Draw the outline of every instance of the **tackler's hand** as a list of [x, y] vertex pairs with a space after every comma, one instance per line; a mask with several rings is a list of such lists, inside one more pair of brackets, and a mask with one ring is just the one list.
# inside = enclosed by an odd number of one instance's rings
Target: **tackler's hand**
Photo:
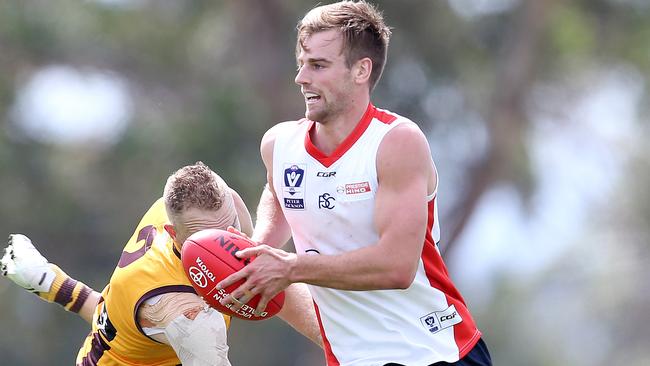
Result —
[[250, 237], [246, 234], [242, 232], [233, 226], [228, 226], [227, 231], [248, 239], [250, 239]]
[[56, 274], [48, 262], [33, 245], [31, 241], [27, 236], [20, 234], [10, 234], [7, 247], [4, 250], [4, 254], [0, 262], [0, 268], [3, 276], [7, 277], [15, 283], [29, 291], [34, 292], [48, 292], [56, 276]]

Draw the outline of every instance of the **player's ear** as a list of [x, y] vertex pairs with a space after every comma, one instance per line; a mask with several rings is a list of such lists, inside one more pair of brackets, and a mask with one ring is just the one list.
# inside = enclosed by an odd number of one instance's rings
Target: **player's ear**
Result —
[[353, 69], [353, 77], [357, 83], [362, 84], [368, 82], [370, 78], [372, 71], [372, 67], [373, 67], [371, 58], [366, 57], [359, 60], [354, 64]]
[[165, 231], [170, 235], [172, 239], [176, 239], [176, 232], [173, 226], [174, 225], [169, 224], [165, 224], [164, 227]]

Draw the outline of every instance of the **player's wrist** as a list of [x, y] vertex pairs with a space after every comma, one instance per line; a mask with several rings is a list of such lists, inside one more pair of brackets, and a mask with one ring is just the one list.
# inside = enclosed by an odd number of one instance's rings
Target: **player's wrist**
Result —
[[49, 291], [45, 292], [46, 291], [37, 292], [37, 295], [44, 300], [51, 303], [53, 302], [57, 303], [63, 307], [68, 311], [78, 313], [89, 296], [92, 292], [92, 290], [82, 282], [75, 280], [69, 276], [55, 264], [49, 263], [52, 270], [55, 274], [55, 276], [50, 286]]
[[303, 279], [301, 275], [301, 267], [305, 256], [300, 256], [295, 253], [289, 253], [286, 260], [287, 266], [286, 265], [287, 271], [286, 279], [291, 283], [303, 282]]

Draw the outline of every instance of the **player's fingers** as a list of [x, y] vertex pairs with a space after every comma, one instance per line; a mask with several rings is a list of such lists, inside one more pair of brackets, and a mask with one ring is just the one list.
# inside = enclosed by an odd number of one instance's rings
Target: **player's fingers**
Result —
[[236, 252], [235, 255], [239, 258], [248, 258], [257, 256], [261, 254], [269, 251], [270, 247], [266, 245], [260, 245], [258, 246], [246, 248]]
[[219, 301], [221, 305], [222, 305], [230, 309], [231, 311], [236, 312], [244, 305], [244, 303], [240, 301], [231, 294], [229, 294]]
[[263, 313], [266, 308], [268, 303], [272, 297], [271, 297], [264, 295], [263, 295], [260, 300], [256, 309], [254, 315], [259, 317]]
[[245, 279], [247, 276], [247, 269], [245, 266], [243, 269], [230, 275], [223, 280], [218, 283], [217, 286], [217, 290], [221, 290], [237, 282], [242, 279]]
[[249, 289], [244, 289], [244, 284], [230, 294], [232, 296], [240, 302], [244, 304], [248, 303], [253, 297], [257, 294], [254, 287]]
[[239, 290], [245, 285], [242, 285], [237, 289], [230, 294], [223, 298], [220, 302], [223, 306], [229, 307], [231, 311], [236, 312], [248, 302], [252, 298], [251, 294], [253, 293], [249, 290]]

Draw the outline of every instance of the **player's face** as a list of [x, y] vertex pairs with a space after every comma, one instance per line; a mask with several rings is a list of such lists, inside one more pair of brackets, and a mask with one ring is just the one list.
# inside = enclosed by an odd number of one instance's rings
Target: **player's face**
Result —
[[294, 81], [300, 86], [306, 105], [306, 118], [322, 123], [326, 123], [345, 112], [353, 101], [352, 95], [353, 81], [351, 69], [347, 67], [342, 49], [343, 41], [340, 32], [335, 30], [329, 30], [312, 34], [305, 40], [297, 59], [298, 65], [298, 72]]
[[218, 229], [225, 230], [230, 226], [234, 226], [237, 221], [237, 214], [232, 205], [225, 205], [217, 210], [207, 210], [195, 208], [187, 209], [176, 217], [170, 218], [177, 234], [175, 240], [180, 247], [189, 236], [201, 230], [208, 229]]

